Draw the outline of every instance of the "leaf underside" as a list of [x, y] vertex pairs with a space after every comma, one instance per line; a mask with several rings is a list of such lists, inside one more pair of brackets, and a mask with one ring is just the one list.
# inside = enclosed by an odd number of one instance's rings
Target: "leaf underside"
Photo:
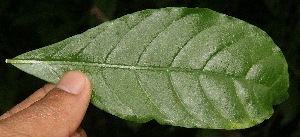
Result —
[[238, 129], [251, 127], [270, 117], [273, 112], [272, 106], [281, 102], [287, 98], [288, 79], [287, 64], [281, 51], [267, 34], [258, 28], [238, 19], [206, 9], [196, 8], [192, 9], [186, 8], [164, 8], [166, 9], [146, 10], [127, 15], [112, 21], [104, 23], [83, 33], [46, 47], [28, 52], [6, 61], [24, 71], [47, 81], [56, 83], [67, 70], [81, 70], [90, 77], [93, 87], [92, 103], [99, 108], [124, 119], [143, 123], [153, 119], [162, 124], [168, 124], [176, 126], [221, 129]]

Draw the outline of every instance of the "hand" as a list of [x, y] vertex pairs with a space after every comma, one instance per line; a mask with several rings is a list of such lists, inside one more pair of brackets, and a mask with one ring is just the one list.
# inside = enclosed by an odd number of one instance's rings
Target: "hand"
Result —
[[45, 86], [38, 90], [22, 102], [11, 109], [11, 110], [0, 116], [0, 137], [13, 136], [28, 136], [37, 137], [52, 136], [56, 137], [83, 136], [87, 136], [83, 129], [79, 127], [82, 120], [88, 107], [91, 96], [91, 84], [88, 78], [82, 72], [78, 71], [69, 71], [64, 75], [56, 85], [50, 84], [46, 84]]

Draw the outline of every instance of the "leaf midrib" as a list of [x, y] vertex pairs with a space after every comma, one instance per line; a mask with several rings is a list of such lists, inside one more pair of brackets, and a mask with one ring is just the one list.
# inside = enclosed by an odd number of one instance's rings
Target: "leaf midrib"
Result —
[[[69, 61], [53, 60], [53, 61], [26, 59], [7, 59], [6, 61], [7, 63], [16, 64], [42, 64], [47, 63], [45, 64], [60, 65], [64, 65], [83, 66], [91, 66], [105, 68], [120, 69], [139, 70], [157, 71], [174, 72], [180, 72], [195, 73], [200, 74], [198, 73], [203, 73], [217, 75], [223, 77], [229, 77], [235, 79], [240, 79], [248, 81], [250, 81], [243, 76], [239, 76], [229, 75], [208, 71], [205, 71], [201, 69], [185, 68], [173, 67], [169, 67], [149, 66], [135, 66], [131, 65], [113, 64], [91, 62], [75, 61]], [[257, 83], [253, 81], [251, 81], [251, 83], [261, 85], [268, 87], [268, 86], [265, 85], [260, 83]]]

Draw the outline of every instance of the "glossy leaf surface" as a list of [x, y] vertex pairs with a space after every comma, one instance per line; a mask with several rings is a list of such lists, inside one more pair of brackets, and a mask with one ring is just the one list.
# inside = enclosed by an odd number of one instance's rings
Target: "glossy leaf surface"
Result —
[[234, 129], [247, 128], [257, 124], [270, 117], [273, 112], [272, 106], [281, 102], [287, 98], [288, 79], [287, 64], [281, 51], [267, 34], [256, 27], [238, 19], [206, 9], [170, 8], [152, 10], [146, 10], [127, 15], [112, 21], [104, 23], [83, 33], [46, 47], [23, 54], [7, 61], [24, 71], [47, 81], [55, 83], [67, 70], [81, 70], [89, 76], [93, 85], [92, 103], [99, 108], [125, 119], [138, 122], [146, 122], [153, 119], [162, 124], [168, 124], [176, 126], [221, 129]]

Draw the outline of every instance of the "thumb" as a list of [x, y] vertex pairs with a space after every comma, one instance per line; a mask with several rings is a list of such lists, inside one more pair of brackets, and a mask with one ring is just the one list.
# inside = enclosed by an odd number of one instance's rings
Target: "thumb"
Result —
[[69, 71], [64, 75], [53, 89], [47, 93], [44, 97], [23, 110], [22, 110], [15, 114], [10, 117], [3, 120], [1, 122], [6, 128], [15, 133], [20, 133], [24, 135], [33, 136], [58, 136], [67, 137], [74, 134], [79, 126], [84, 116], [90, 100], [91, 96], [91, 84], [88, 78], [82, 72], [78, 71]]

